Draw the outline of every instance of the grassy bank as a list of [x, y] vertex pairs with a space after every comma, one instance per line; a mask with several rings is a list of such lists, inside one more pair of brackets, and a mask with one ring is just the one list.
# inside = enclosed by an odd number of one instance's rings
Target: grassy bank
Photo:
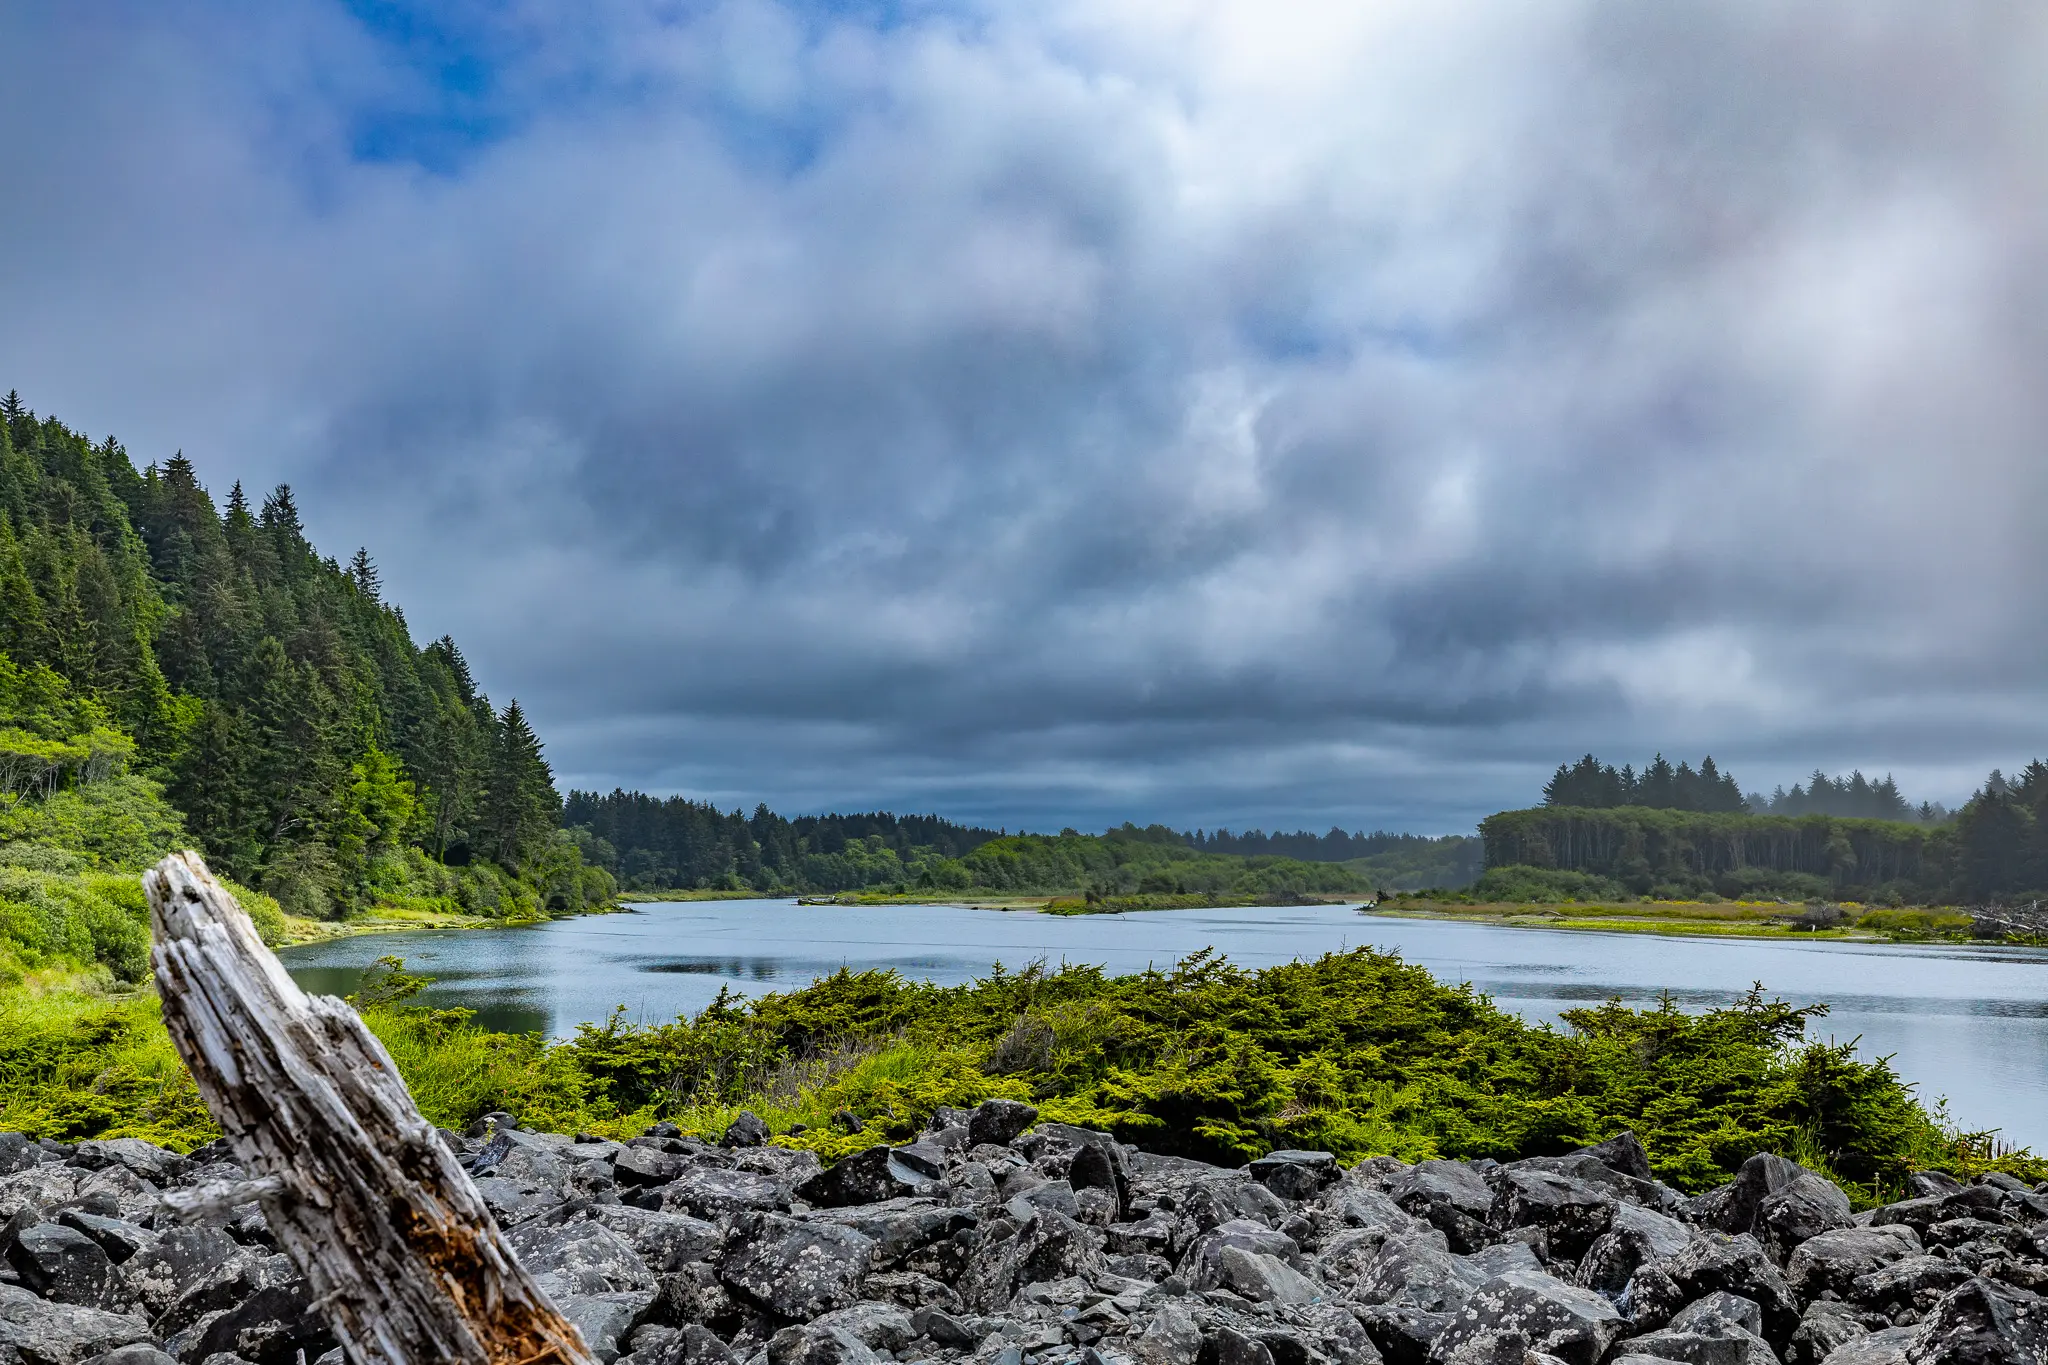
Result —
[[1816, 914], [1804, 906], [1770, 902], [1637, 901], [1541, 903], [1439, 898], [1424, 894], [1388, 897], [1368, 912], [1377, 916], [1457, 920], [1520, 927], [1684, 935], [1909, 942], [1972, 942], [1972, 917], [1952, 907], [1869, 907], [1853, 904], [1837, 905], [1828, 913]]

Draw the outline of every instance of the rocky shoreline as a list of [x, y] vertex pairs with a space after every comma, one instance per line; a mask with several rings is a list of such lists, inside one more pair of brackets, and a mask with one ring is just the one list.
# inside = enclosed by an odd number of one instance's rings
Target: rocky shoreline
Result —
[[[715, 1147], [662, 1124], [630, 1142], [519, 1131], [506, 1114], [464, 1136], [445, 1133], [526, 1266], [607, 1365], [1062, 1365], [1968, 1365], [2048, 1359], [2048, 1193], [1995, 1174], [1967, 1186], [1936, 1172], [1911, 1176], [1911, 1199], [1857, 1215], [1838, 1188], [1786, 1159], [1759, 1153], [1731, 1183], [1690, 1199], [1656, 1180], [1632, 1134], [1568, 1155], [1499, 1163], [1374, 1159], [1342, 1171], [1327, 1153], [1279, 1151], [1235, 1170], [1139, 1151], [1099, 1132], [1042, 1122], [1028, 1105], [993, 1100], [972, 1111], [942, 1110], [914, 1143], [869, 1148], [827, 1169], [812, 1154], [773, 1146], [761, 1121], [745, 1114]], [[280, 1253], [224, 1142], [181, 1156], [132, 1139], [63, 1144], [0, 1133], [0, 1365], [291, 1365], [342, 1359], [291, 1261]]]

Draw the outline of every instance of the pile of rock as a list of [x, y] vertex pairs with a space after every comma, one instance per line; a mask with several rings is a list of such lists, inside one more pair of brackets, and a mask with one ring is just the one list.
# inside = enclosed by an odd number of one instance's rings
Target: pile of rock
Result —
[[[1995, 1174], [1968, 1186], [1934, 1173], [1913, 1176], [1913, 1198], [1858, 1216], [1835, 1186], [1782, 1157], [1756, 1155], [1730, 1184], [1690, 1199], [1653, 1179], [1642, 1148], [1628, 1133], [1580, 1153], [1506, 1163], [1372, 1160], [1345, 1171], [1327, 1153], [1279, 1151], [1236, 1170], [1139, 1152], [1102, 1133], [1037, 1120], [1029, 1106], [994, 1100], [973, 1111], [944, 1110], [914, 1143], [874, 1147], [825, 1170], [812, 1154], [770, 1146], [765, 1124], [745, 1115], [716, 1147], [662, 1124], [630, 1142], [523, 1132], [506, 1115], [466, 1136], [448, 1135], [522, 1259], [603, 1360], [628, 1365], [874, 1365], [885, 1360], [1034, 1365], [1961, 1365], [2048, 1360], [2048, 1194]], [[237, 1365], [340, 1359], [299, 1277], [252, 1204], [174, 1222], [161, 1194], [243, 1175], [219, 1145], [181, 1157], [132, 1140], [56, 1144], [0, 1134], [0, 1365]]]

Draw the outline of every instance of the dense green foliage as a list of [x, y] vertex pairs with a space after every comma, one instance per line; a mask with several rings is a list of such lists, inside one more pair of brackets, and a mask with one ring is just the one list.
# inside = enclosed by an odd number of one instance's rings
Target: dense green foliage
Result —
[[1729, 897], [1787, 895], [1798, 897], [1858, 893], [1864, 898], [1922, 898], [1945, 878], [1949, 863], [1949, 832], [1913, 824], [1808, 816], [1799, 818], [1728, 813], [1703, 813], [1630, 807], [1603, 809], [1543, 807], [1495, 814], [1480, 824], [1489, 870], [1520, 864], [1589, 874], [1617, 883], [1631, 893], [1676, 898], [1711, 893]]
[[1345, 866], [1271, 857], [1242, 857], [1198, 852], [1162, 825], [1141, 829], [1128, 824], [1099, 837], [1066, 831], [1057, 836], [1015, 835], [987, 842], [962, 858], [937, 860], [921, 874], [918, 885], [942, 891], [982, 891], [1023, 894], [1078, 890], [1111, 897], [1139, 893], [1236, 897], [1253, 900], [1322, 894], [1340, 895], [1362, 892], [1369, 884]]
[[[453, 908], [513, 915], [579, 907], [610, 898], [610, 876], [583, 864], [574, 841], [557, 828], [559, 800], [539, 744], [516, 701], [497, 711], [476, 686], [451, 639], [416, 648], [364, 550], [347, 567], [319, 555], [305, 537], [291, 489], [280, 484], [253, 513], [238, 484], [218, 509], [183, 455], [138, 472], [113, 438], [97, 444], [53, 419], [38, 419], [11, 393], [0, 404], [0, 783], [14, 820], [12, 837], [41, 840], [40, 824], [81, 820], [74, 797], [126, 768], [163, 787], [178, 815], [157, 834], [180, 828], [220, 871], [262, 887], [295, 913], [335, 917], [381, 901], [436, 901]], [[115, 820], [108, 792], [87, 824]], [[132, 855], [80, 848], [115, 864], [133, 864]]]
[[1300, 829], [1291, 834], [1256, 830], [1236, 834], [1226, 829], [1193, 832], [1182, 836], [1191, 847], [1204, 852], [1248, 856], [1273, 856], [1313, 862], [1344, 862], [1376, 887], [1399, 890], [1467, 887], [1483, 868], [1483, 847], [1476, 837], [1465, 835], [1430, 836], [1382, 831], [1349, 833], [1335, 827], [1320, 836]]
[[[1644, 1011], [1611, 1004], [1568, 1012], [1569, 1030], [1529, 1027], [1465, 987], [1447, 987], [1397, 957], [1363, 949], [1251, 973], [1202, 954], [1163, 972], [1108, 978], [1095, 968], [1028, 969], [949, 989], [905, 981], [890, 972], [841, 972], [799, 991], [746, 1003], [723, 997], [693, 1020], [643, 1027], [617, 1016], [559, 1044], [477, 1030], [458, 1012], [407, 1009], [397, 989], [367, 1011], [430, 1118], [454, 1126], [503, 1107], [537, 1127], [627, 1132], [659, 1116], [714, 1133], [742, 1106], [763, 1114], [779, 1131], [801, 1121], [809, 1131], [784, 1140], [835, 1155], [884, 1137], [905, 1138], [937, 1107], [1000, 1095], [1032, 1099], [1046, 1116], [1108, 1128], [1148, 1149], [1229, 1162], [1279, 1146], [1328, 1148], [1347, 1161], [1374, 1154], [1500, 1158], [1562, 1151], [1630, 1127], [1642, 1137], [1660, 1175], [1687, 1190], [1713, 1185], [1761, 1148], [1790, 1153], [1875, 1196], [1916, 1166], [1962, 1167], [1988, 1159], [1988, 1143], [1949, 1132], [1914, 1100], [1887, 1065], [1803, 1034], [1820, 1007], [1798, 1008], [1754, 994], [1732, 1007], [1692, 1016], [1669, 1002]], [[177, 1087], [131, 1058], [127, 1064], [157, 1126], [176, 1108]], [[50, 1095], [43, 1127], [83, 1136], [91, 1116]], [[139, 1016], [110, 1024], [112, 1047], [140, 1050]], [[863, 1135], [842, 1137], [827, 1121], [842, 1108], [868, 1121]], [[2038, 1164], [2022, 1154], [2003, 1163], [2034, 1178]], [[0, 1109], [0, 1127], [35, 1115]]]
[[2048, 889], [2048, 764], [2035, 761], [2010, 780], [1995, 772], [1951, 824], [1848, 818], [1818, 814], [1800, 816], [1684, 811], [1630, 806], [1603, 808], [1552, 806], [1498, 813], [1480, 824], [1488, 871], [1472, 894], [1502, 892], [1494, 899], [1558, 900], [1558, 896], [1508, 894], [1546, 879], [1517, 872], [1518, 866], [1591, 876], [1581, 900], [1625, 894], [1675, 898], [1712, 894], [1728, 897], [1841, 897], [1884, 902], [1953, 903], [2035, 899]]

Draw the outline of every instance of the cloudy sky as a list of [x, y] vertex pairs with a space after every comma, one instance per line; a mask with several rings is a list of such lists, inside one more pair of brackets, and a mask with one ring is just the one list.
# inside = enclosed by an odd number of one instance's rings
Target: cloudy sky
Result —
[[1712, 753], [1753, 789], [1836, 766], [1895, 771], [1910, 797], [1960, 798], [1989, 769], [2048, 751], [2048, 10], [2024, 3], [1702, 0], [1657, 3], [1212, 0], [660, 0], [83, 4], [0, 6], [0, 386], [147, 461], [184, 448], [214, 488], [292, 481], [324, 550], [370, 549], [421, 638], [454, 632], [491, 694], [530, 706], [564, 785], [642, 788], [787, 809], [910, 807], [1035, 829], [1116, 821], [1451, 830], [1532, 794], [1560, 757]]

